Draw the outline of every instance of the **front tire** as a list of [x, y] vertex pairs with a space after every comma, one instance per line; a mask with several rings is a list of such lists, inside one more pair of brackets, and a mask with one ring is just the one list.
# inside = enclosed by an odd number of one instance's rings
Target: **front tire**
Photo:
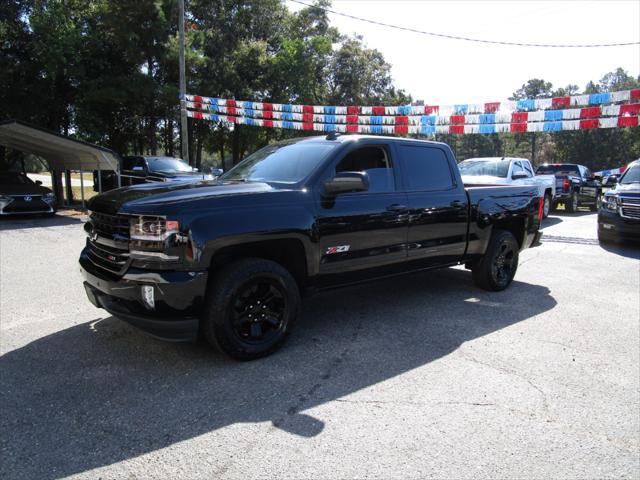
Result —
[[300, 295], [296, 281], [286, 269], [276, 262], [257, 258], [249, 258], [232, 263], [219, 272], [209, 287], [201, 326], [205, 339], [213, 346], [233, 358], [240, 360], [251, 360], [266, 356], [275, 351], [284, 343], [298, 315], [300, 304]]
[[576, 192], [575, 191], [571, 193], [571, 197], [565, 202], [565, 207], [566, 211], [570, 213], [574, 213], [577, 211], [578, 207], [578, 196]]
[[509, 231], [497, 229], [493, 231], [489, 245], [485, 254], [472, 269], [472, 277], [477, 286], [488, 291], [500, 291], [505, 289], [509, 286], [513, 279], [517, 270], [519, 254], [519, 245], [513, 234]]
[[606, 232], [600, 228], [598, 228], [598, 232], [597, 232], [599, 244], [609, 244], [616, 243], [616, 237], [607, 232]]

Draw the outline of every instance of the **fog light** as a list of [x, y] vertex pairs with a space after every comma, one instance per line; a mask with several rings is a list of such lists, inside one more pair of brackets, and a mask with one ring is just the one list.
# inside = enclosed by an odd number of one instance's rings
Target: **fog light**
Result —
[[601, 224], [603, 228], [607, 230], [611, 230], [615, 228], [615, 226], [611, 224], [608, 224], [604, 223], [602, 224]]
[[141, 288], [142, 294], [142, 298], [145, 305], [148, 309], [154, 309], [155, 307], [154, 290], [154, 286], [142, 286]]

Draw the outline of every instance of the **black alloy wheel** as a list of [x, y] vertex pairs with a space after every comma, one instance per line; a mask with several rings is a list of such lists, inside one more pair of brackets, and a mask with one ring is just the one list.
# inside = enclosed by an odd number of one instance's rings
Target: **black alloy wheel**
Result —
[[486, 290], [493, 291], [500, 291], [506, 289], [512, 282], [518, 267], [519, 251], [520, 247], [518, 242], [514, 236], [510, 231], [495, 229], [493, 233], [486, 252], [483, 257], [474, 264], [472, 268], [472, 277], [477, 286]]
[[491, 267], [491, 274], [495, 284], [501, 286], [506, 286], [511, 280], [515, 272], [514, 265], [514, 260], [517, 256], [512, 243], [506, 239], [503, 240], [494, 256]]
[[242, 341], [250, 343], [259, 343], [268, 342], [282, 330], [287, 307], [286, 302], [286, 295], [280, 284], [269, 278], [255, 278], [241, 286], [236, 292], [230, 305], [231, 309], [230, 314], [232, 318], [234, 332]]
[[200, 324], [203, 335], [210, 344], [231, 357], [240, 360], [251, 360], [263, 357], [275, 351], [283, 344], [291, 330], [299, 313], [300, 299], [298, 284], [289, 271], [276, 262], [259, 258], [248, 258], [238, 260], [218, 269], [209, 284], [205, 306]]

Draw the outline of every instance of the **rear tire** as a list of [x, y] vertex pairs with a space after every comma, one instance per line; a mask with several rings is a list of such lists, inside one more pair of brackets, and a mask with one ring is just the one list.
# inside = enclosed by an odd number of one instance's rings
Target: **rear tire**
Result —
[[219, 272], [208, 288], [206, 303], [201, 324], [202, 332], [208, 343], [233, 358], [240, 360], [251, 360], [266, 356], [275, 351], [283, 344], [291, 330], [299, 313], [300, 303], [300, 295], [296, 281], [284, 267], [273, 261], [256, 258], [249, 258], [232, 263]]
[[494, 230], [485, 255], [477, 262], [472, 269], [472, 277], [477, 286], [488, 291], [500, 291], [505, 289], [509, 286], [513, 279], [517, 270], [519, 254], [519, 245], [515, 237], [511, 232], [504, 230], [497, 229]]
[[565, 203], [565, 207], [566, 211], [570, 213], [574, 213], [577, 211], [578, 207], [578, 196], [576, 192], [572, 192], [570, 197]]

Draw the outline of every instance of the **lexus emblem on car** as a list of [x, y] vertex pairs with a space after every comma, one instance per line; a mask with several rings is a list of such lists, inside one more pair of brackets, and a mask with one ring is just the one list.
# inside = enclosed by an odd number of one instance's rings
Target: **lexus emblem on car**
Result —
[[24, 201], [29, 202], [33, 201], [32, 200], [32, 197], [30, 196], [25, 196], [24, 199]]

